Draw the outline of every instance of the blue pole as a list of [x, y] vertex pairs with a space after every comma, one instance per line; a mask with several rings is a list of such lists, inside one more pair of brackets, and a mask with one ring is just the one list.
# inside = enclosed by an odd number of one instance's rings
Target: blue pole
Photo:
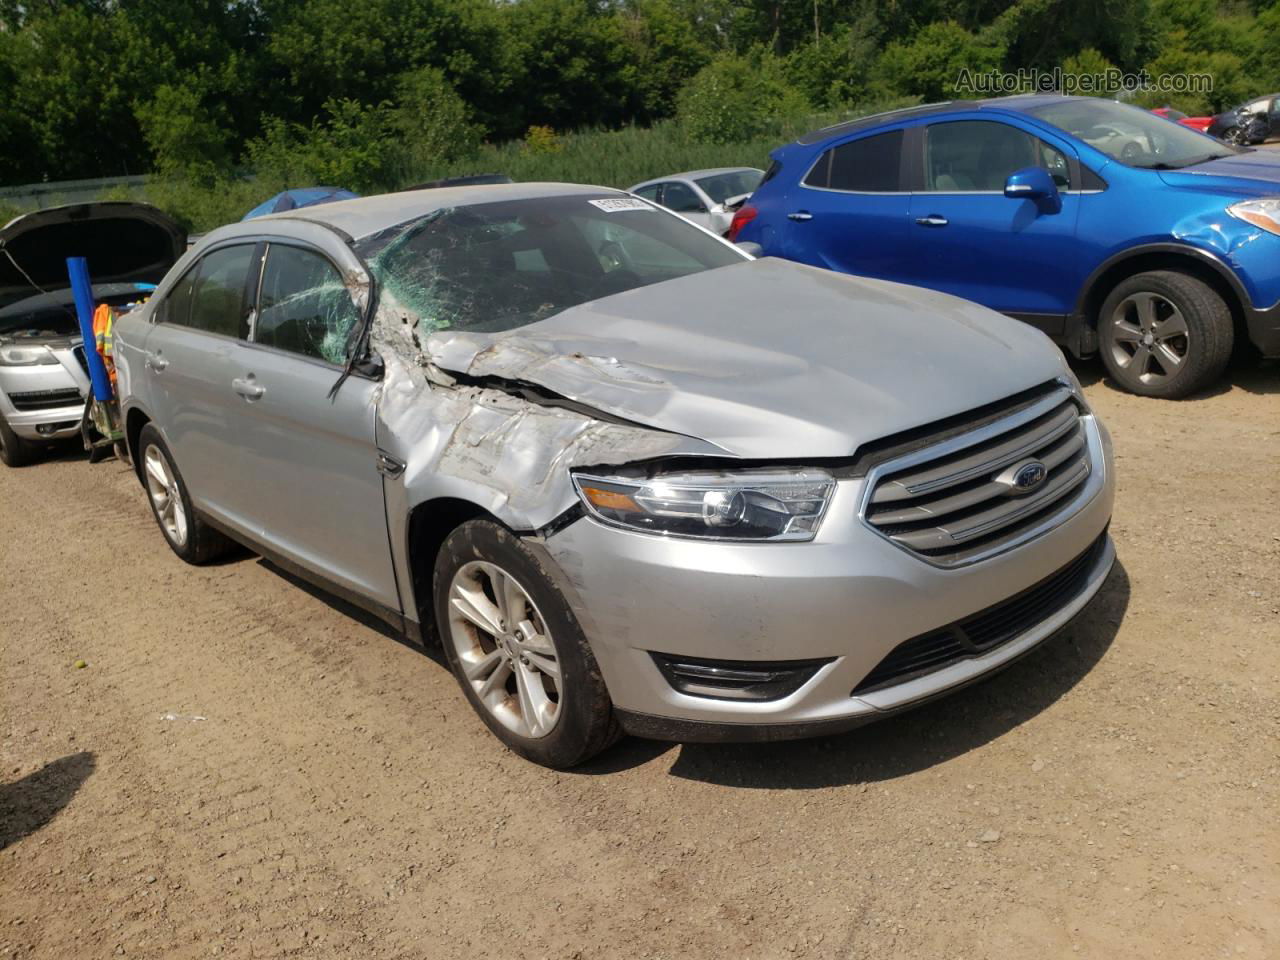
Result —
[[66, 261], [88, 364], [93, 393], [98, 402], [105, 405], [112, 399], [112, 391], [108, 374], [104, 362], [96, 350], [92, 319], [94, 308], [90, 278], [85, 257], [70, 257]]

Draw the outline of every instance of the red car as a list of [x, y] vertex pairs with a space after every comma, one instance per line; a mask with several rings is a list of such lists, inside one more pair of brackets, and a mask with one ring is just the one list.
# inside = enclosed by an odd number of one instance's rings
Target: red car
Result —
[[1206, 133], [1214, 118], [1210, 116], [1191, 117], [1169, 106], [1153, 109], [1153, 113], [1157, 115], [1203, 133]]

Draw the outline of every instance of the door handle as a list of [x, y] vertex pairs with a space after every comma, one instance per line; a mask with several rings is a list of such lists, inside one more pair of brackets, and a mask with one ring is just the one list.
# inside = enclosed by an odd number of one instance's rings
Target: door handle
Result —
[[232, 384], [234, 390], [240, 395], [248, 400], [255, 400], [261, 398], [265, 393], [265, 388], [258, 384], [251, 374], [248, 378], [239, 378], [233, 379]]
[[788, 219], [795, 221], [808, 221], [814, 218], [810, 212], [801, 210], [791, 213], [787, 215]]
[[164, 358], [160, 352], [148, 353], [145, 360], [146, 366], [156, 372], [161, 372], [169, 365], [170, 361]]
[[933, 214], [924, 217], [916, 218], [915, 224], [927, 227], [944, 227], [950, 222], [943, 216]]

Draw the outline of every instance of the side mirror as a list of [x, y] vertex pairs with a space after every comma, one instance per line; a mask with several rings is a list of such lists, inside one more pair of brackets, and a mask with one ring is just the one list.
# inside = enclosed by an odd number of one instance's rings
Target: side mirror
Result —
[[1056, 183], [1047, 171], [1039, 167], [1029, 167], [1018, 171], [1009, 176], [1004, 187], [1004, 195], [1012, 199], [1030, 199], [1044, 212], [1056, 214], [1061, 211], [1062, 205], [1061, 197]]

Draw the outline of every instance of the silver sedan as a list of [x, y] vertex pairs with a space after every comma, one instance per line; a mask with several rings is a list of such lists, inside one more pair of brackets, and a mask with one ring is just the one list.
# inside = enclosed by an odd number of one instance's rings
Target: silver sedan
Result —
[[629, 192], [665, 207], [692, 222], [722, 236], [728, 231], [737, 207], [760, 185], [764, 172], [756, 168], [744, 167], [740, 168], [717, 168], [684, 172], [643, 182], [632, 187]]
[[1055, 346], [1032, 328], [951, 296], [750, 256], [638, 197], [589, 186], [523, 184], [434, 190], [361, 199], [224, 227], [205, 236], [175, 267], [147, 306], [120, 321], [116, 351], [130, 449], [165, 539], [183, 560], [207, 563], [237, 541], [428, 643], [441, 642], [464, 695], [496, 736], [524, 757], [558, 768], [584, 762], [624, 732], [670, 739], [771, 739], [842, 730], [927, 700], [999, 669], [1049, 637], [1091, 600], [1114, 562], [1107, 531], [1114, 483], [1108, 439]]

